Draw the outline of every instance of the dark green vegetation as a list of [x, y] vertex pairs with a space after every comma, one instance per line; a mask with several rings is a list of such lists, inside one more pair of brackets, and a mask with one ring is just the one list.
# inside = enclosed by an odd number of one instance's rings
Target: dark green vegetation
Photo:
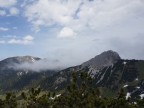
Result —
[[[30, 71], [27, 73], [26, 74], [23, 70], [16, 72], [16, 71], [12, 69], [7, 69], [9, 70], [2, 70], [2, 72], [0, 72], [0, 93], [4, 93], [6, 91], [22, 91], [20, 90], [28, 89], [34, 87], [38, 87], [41, 82], [42, 81], [49, 76], [51, 76], [50, 72], [51, 74], [51, 72], [54, 73], [54, 71], [44, 71], [40, 73], [36, 72]], [[20, 75], [21, 74], [23, 75]]]
[[7, 93], [5, 99], [2, 100], [1, 98], [0, 103], [0, 108], [143, 108], [144, 104], [144, 100], [137, 99], [135, 102], [131, 101], [131, 99], [130, 98], [126, 100], [125, 97], [125, 93], [123, 89], [120, 90], [116, 97], [112, 98], [108, 98], [101, 96], [101, 93], [99, 89], [97, 88], [93, 88], [92, 85], [93, 81], [91, 77], [85, 72], [83, 72], [79, 74], [73, 73], [72, 76], [72, 80], [69, 86], [67, 86], [67, 89], [60, 95], [59, 96], [54, 93], [49, 93], [51, 92], [45, 93], [41, 93], [41, 88], [35, 89], [32, 88], [29, 92], [22, 92], [20, 96], [18, 97], [15, 96], [14, 93]]

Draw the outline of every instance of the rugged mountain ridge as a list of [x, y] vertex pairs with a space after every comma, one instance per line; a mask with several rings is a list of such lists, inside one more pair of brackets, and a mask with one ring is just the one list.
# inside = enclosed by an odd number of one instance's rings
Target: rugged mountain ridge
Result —
[[[44, 80], [45, 81], [41, 83], [41, 87], [46, 89], [54, 91], [61, 90], [67, 86], [71, 81], [71, 76], [72, 72], [78, 73], [76, 74], [78, 75], [82, 72], [86, 72], [92, 77], [93, 81], [93, 87], [97, 87], [101, 89], [102, 95], [107, 96], [114, 96], [119, 92], [121, 88], [124, 88], [127, 93], [131, 95], [128, 95], [134, 98], [138, 96], [140, 96], [144, 94], [144, 61], [142, 60], [127, 60], [121, 59], [118, 53], [111, 51], [107, 51], [86, 62], [81, 65], [73, 67], [68, 68], [57, 73], [51, 77]], [[98, 64], [98, 66], [95, 65]]]
[[[2, 66], [6, 66], [5, 65], [13, 62], [16, 63], [21, 63], [24, 61], [28, 61], [26, 62], [33, 63], [34, 58], [30, 56], [26, 56], [25, 55], [26, 59], [22, 59], [16, 58], [13, 59], [11, 58], [0, 61], [0, 87], [2, 92], [5, 91], [9, 91], [7, 90], [14, 91], [19, 90], [28, 89], [32, 87], [40, 87], [43, 89], [53, 91], [59, 91], [65, 89], [69, 84], [71, 81], [72, 77], [72, 73], [74, 72], [78, 75], [78, 77], [81, 72], [87, 72], [91, 77], [93, 81], [92, 86], [95, 88], [100, 88], [101, 94], [104, 96], [115, 96], [122, 87], [128, 95], [126, 96], [130, 96], [134, 98], [140, 96], [144, 96], [144, 60], [127, 60], [121, 59], [121, 57], [115, 52], [110, 50], [104, 52], [93, 58], [85, 62], [80, 65], [68, 68], [55, 73], [54, 71], [53, 70], [49, 70], [43, 71], [39, 73], [30, 71], [26, 72], [26, 70], [14, 70], [11, 68], [7, 68], [3, 70], [2, 71]], [[35, 60], [40, 60], [40, 58], [36, 58]], [[54, 73], [54, 74], [49, 75], [51, 74], [49, 73]]]

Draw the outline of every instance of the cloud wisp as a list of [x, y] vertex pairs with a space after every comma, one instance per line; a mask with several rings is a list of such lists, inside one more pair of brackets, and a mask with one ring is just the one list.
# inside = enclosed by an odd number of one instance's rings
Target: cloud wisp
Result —
[[16, 8], [17, 2], [17, 0], [10, 0], [4, 1], [6, 0], [0, 0], [0, 8], [1, 8], [0, 12], [0, 16], [14, 16], [19, 14], [19, 10], [20, 9]]
[[30, 35], [28, 35], [26, 36], [21, 39], [16, 39], [16, 37], [13, 38], [8, 40], [2, 40], [1, 39], [0, 44], [15, 44], [28, 45], [33, 43], [34, 37]]
[[53, 60], [41, 59], [42, 60], [35, 61], [31, 63], [27, 62], [24, 62], [20, 64], [15, 63], [13, 64], [8, 64], [7, 68], [8, 66], [8, 68], [12, 68], [16, 70], [27, 70], [31, 71], [38, 72], [49, 70], [59, 70], [69, 67], [65, 65], [64, 64], [64, 63], [57, 60]]
[[9, 29], [10, 28], [0, 27], [0, 31], [8, 31]]
[[16, 4], [17, 2], [17, 0], [10, 0], [4, 1], [6, 0], [0, 0], [0, 7], [3, 8], [8, 8]]

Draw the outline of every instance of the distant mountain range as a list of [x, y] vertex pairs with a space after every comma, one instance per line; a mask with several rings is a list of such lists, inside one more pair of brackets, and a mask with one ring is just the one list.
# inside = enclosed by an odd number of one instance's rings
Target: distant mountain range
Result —
[[24, 64], [31, 65], [32, 65], [36, 62], [40, 61], [41, 59], [41, 58], [29, 56], [18, 56], [16, 57], [12, 57], [5, 59], [1, 61], [0, 62], [0, 89], [1, 93], [5, 92], [6, 91], [20, 91], [18, 90], [28, 89], [32, 87], [36, 87], [39, 86], [40, 82], [47, 77], [52, 75], [57, 71], [53, 70], [44, 70], [39, 72], [37, 71], [31, 70], [27, 68], [20, 68], [18, 67]]
[[18, 57], [7, 58], [7, 59], [0, 61], [0, 86], [1, 92], [8, 91], [16, 91], [26, 89], [28, 89], [32, 87], [41, 87], [41, 88], [46, 90], [57, 91], [65, 89], [66, 87], [71, 81], [72, 76], [71, 75], [74, 71], [78, 76], [80, 72], [86, 72], [92, 77], [93, 81], [92, 86], [96, 88], [97, 87], [99, 87], [102, 95], [105, 96], [115, 96], [121, 88], [125, 88], [124, 89], [127, 94], [127, 96], [130, 96], [134, 98], [136, 97], [144, 94], [144, 61], [142, 60], [127, 60], [121, 59], [121, 58], [118, 53], [110, 50], [106, 51], [87, 61], [78, 66], [70, 67], [66, 69], [57, 71], [53, 70], [47, 70], [39, 72], [36, 72], [25, 69], [17, 70], [12, 67], [8, 67], [11, 66], [8, 64], [20, 64], [24, 62], [27, 62], [31, 64], [40, 60], [42, 60], [40, 58], [28, 56]]

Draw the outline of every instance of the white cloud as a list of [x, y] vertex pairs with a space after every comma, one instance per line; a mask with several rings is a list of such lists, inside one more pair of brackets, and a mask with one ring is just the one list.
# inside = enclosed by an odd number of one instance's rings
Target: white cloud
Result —
[[34, 38], [32, 36], [28, 35], [26, 36], [21, 39], [17, 39], [13, 38], [15, 39], [11, 39], [6, 43], [13, 44], [24, 44], [25, 45], [33, 43]]
[[[2, 38], [5, 38], [5, 40], [0, 40], [0, 44], [21, 44], [25, 45], [32, 44], [34, 39], [34, 37], [30, 35], [24, 36], [23, 38], [19, 38], [16, 36], [10, 35], [6, 35], [8, 36], [2, 36]], [[7, 38], [8, 39], [6, 39], [6, 38]]]
[[28, 35], [24, 37], [23, 40], [29, 41], [33, 41], [35, 39], [30, 35]]
[[10, 28], [0, 27], [0, 31], [8, 31], [9, 29]]
[[62, 28], [62, 29], [58, 35], [58, 38], [73, 38], [77, 35], [76, 34], [71, 28], [66, 27]]
[[[97, 54], [101, 53], [102, 51], [111, 49], [119, 52], [122, 57], [129, 58], [144, 58], [143, 54], [144, 48], [139, 46], [143, 46], [144, 36], [143, 28], [144, 28], [144, 0], [94, 0], [90, 2], [87, 0], [37, 0], [32, 3], [28, 4], [25, 8], [25, 12], [24, 14], [27, 19], [32, 25], [35, 30], [39, 30], [44, 28], [44, 27], [48, 28], [48, 31], [46, 34], [50, 34], [44, 38], [38, 37], [41, 41], [40, 45], [44, 48], [43, 46], [47, 46], [50, 47], [43, 50], [51, 54], [50, 55], [58, 54], [54, 56], [60, 58], [65, 57], [69, 62], [73, 58], [81, 58], [81, 61], [85, 59], [93, 57]], [[73, 36], [76, 32], [77, 39], [71, 39], [63, 40], [57, 39], [53, 36], [57, 36], [63, 38], [68, 38]], [[53, 33], [49, 31], [53, 31], [50, 29], [57, 29]], [[138, 38], [141, 33], [142, 37], [138, 39]], [[64, 28], [69, 28], [69, 30], [65, 30]], [[82, 58], [81, 54], [85, 54]], [[39, 43], [37, 46], [39, 47]], [[39, 42], [39, 40], [36, 41]]]
[[32, 23], [36, 30], [39, 30], [39, 27], [42, 26], [50, 26], [56, 23], [61, 25], [65, 25], [69, 23], [73, 18], [72, 17], [75, 13], [78, 7], [81, 2], [81, 0], [73, 0], [75, 1], [68, 0], [68, 2], [67, 2], [63, 0], [62, 1], [58, 0], [39, 0], [37, 1], [32, 4], [27, 6], [25, 12], [25, 16], [27, 17], [28, 21]]
[[0, 0], [0, 7], [3, 8], [7, 8], [12, 6], [16, 4], [17, 2], [17, 0]]
[[13, 68], [17, 70], [18, 68], [18, 70], [21, 69], [26, 69], [34, 71], [39, 72], [43, 70], [47, 70], [51, 69], [49, 70], [53, 69], [51, 70], [58, 69], [62, 69], [67, 68], [63, 66], [63, 63], [57, 60], [43, 59], [41, 59], [41, 60], [33, 62], [34, 63], [29, 63], [25, 62], [21, 64], [12, 64], [8, 66], [11, 68]]
[[55, 24], [59, 25], [63, 27], [67, 27], [78, 33], [86, 30], [89, 31], [93, 30], [94, 31], [100, 31], [110, 27], [111, 26], [119, 24], [124, 21], [136, 15], [141, 14], [142, 11], [143, 13], [144, 7], [144, 1], [140, 0], [96, 0], [89, 2], [91, 1], [85, 0], [86, 1], [80, 0], [38, 0], [32, 4], [28, 5], [25, 10], [25, 15], [27, 18], [29, 22], [31, 22], [33, 26], [36, 31], [39, 31], [41, 26], [42, 27], [51, 26]]
[[[20, 11], [16, 8], [12, 6], [15, 6], [17, 2], [17, 0], [0, 0], [0, 8], [4, 9], [2, 10], [0, 10], [0, 16], [3, 16], [8, 15], [6, 16], [13, 15], [17, 15], [19, 12]], [[9, 13], [9, 14], [6, 12], [8, 9]]]
[[10, 7], [9, 13], [10, 11], [10, 15], [13, 15], [11, 16], [19, 14], [19, 10], [17, 8], [13, 7], [11, 9]]
[[10, 44], [24, 44], [24, 41], [19, 39], [11, 39], [7, 42]]
[[0, 16], [2, 16], [6, 15], [6, 11], [2, 10], [0, 10]]

